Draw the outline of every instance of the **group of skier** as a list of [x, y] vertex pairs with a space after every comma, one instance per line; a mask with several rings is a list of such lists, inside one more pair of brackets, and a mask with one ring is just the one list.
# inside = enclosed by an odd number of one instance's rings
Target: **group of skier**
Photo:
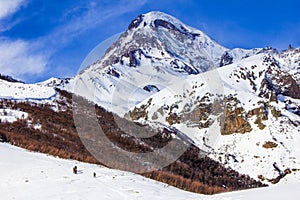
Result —
[[[79, 173], [78, 172], [77, 166], [74, 166], [73, 169], [73, 173], [75, 174]], [[96, 178], [96, 172], [93, 172], [93, 177]]]

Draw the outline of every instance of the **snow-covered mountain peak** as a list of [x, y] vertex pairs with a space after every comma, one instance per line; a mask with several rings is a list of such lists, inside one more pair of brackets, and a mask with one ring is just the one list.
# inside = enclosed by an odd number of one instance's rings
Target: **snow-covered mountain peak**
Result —
[[160, 26], [159, 25], [159, 23], [163, 21], [168, 22], [166, 23], [170, 26], [167, 26], [164, 28], [171, 29], [176, 29], [184, 33], [194, 33], [196, 37], [196, 33], [199, 36], [204, 33], [196, 29], [186, 25], [182, 22], [176, 18], [172, 16], [162, 12], [157, 11], [153, 11], [142, 15], [140, 15], [135, 19], [132, 22], [127, 29], [131, 30], [135, 28], [142, 28], [147, 26], [148, 25], [154, 27]]
[[245, 50], [240, 48], [228, 49], [219, 44], [201, 31], [184, 24], [183, 22], [167, 14], [160, 12], [150, 12], [139, 16], [130, 23], [127, 30], [109, 47], [103, 57], [80, 73], [75, 79], [76, 93], [85, 97], [112, 111], [121, 115], [125, 114], [131, 108], [149, 97], [154, 93], [162, 90], [175, 82], [182, 82], [191, 75], [195, 75], [201, 73], [227, 65], [239, 62], [250, 57], [269, 55], [277, 59], [279, 54], [276, 49], [270, 47]]
[[177, 19], [169, 15], [159, 12], [152, 12], [142, 15], [140, 15], [129, 24], [128, 30], [121, 35], [118, 41], [115, 42], [107, 51], [103, 58], [99, 61], [100, 65], [93, 66], [97, 68], [103, 68], [123, 61], [125, 57], [130, 57], [132, 61], [129, 66], [134, 66], [139, 65], [133, 59], [137, 57], [136, 52], [143, 54], [148, 58], [159, 59], [175, 59], [183, 63], [188, 66], [192, 66], [196, 68], [188, 72], [189, 73], [196, 74], [219, 66], [220, 58], [224, 52], [228, 49], [220, 45], [204, 33], [194, 28], [189, 27]]
[[[177, 79], [184, 80], [187, 76], [201, 73], [219, 67], [222, 56], [228, 49], [220, 45], [204, 33], [186, 25], [172, 16], [159, 12], [150, 12], [139, 16], [131, 22], [128, 28], [113, 45], [109, 47], [103, 57], [80, 73], [75, 80], [76, 93], [82, 95], [114, 112], [118, 113], [122, 115], [135, 105], [156, 92], [168, 86]], [[92, 90], [96, 92], [92, 94], [87, 92]]]

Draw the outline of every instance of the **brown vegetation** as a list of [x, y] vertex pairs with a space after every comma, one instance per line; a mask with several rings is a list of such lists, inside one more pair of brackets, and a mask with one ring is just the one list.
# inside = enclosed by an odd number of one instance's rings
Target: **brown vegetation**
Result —
[[[103, 164], [98, 160], [93, 157], [83, 144], [81, 139], [78, 134], [75, 126], [73, 116], [71, 94], [64, 91], [58, 90], [60, 97], [56, 102], [58, 103], [60, 108], [66, 108], [55, 112], [49, 104], [41, 104], [25, 102], [18, 102], [7, 100], [0, 100], [0, 108], [9, 108], [23, 111], [29, 114], [28, 119], [21, 119], [13, 123], [0, 123], [0, 137], [2, 141], [34, 151], [45, 153], [67, 159], [73, 159], [90, 163]], [[148, 173], [142, 174], [143, 176], [167, 183], [176, 187], [189, 191], [206, 194], [211, 194], [228, 191], [258, 187], [264, 186], [263, 184], [252, 179], [248, 176], [238, 174], [236, 171], [224, 167], [217, 162], [207, 157], [196, 147], [190, 144], [188, 150], [176, 161], [160, 170]], [[150, 152], [156, 149], [160, 149], [174, 139], [172, 136], [178, 134], [175, 130], [164, 128], [155, 130], [143, 125], [131, 122], [113, 115], [102, 108], [95, 106], [98, 122], [106, 136], [115, 147], [131, 152]], [[127, 169], [125, 157], [116, 155], [115, 157], [110, 155], [113, 162], [111, 167], [119, 169]], [[135, 127], [143, 127], [143, 131], [156, 134], [149, 138], [140, 138], [130, 134]], [[88, 133], [84, 140], [96, 145], [105, 144], [103, 140], [96, 141]], [[87, 111], [86, 116], [82, 116], [83, 121], [87, 127], [87, 132], [96, 128], [88, 122], [89, 113]], [[42, 124], [42, 129], [35, 129], [33, 125], [37, 123]], [[85, 101], [86, 106], [92, 105], [82, 98], [76, 97], [81, 101]], [[173, 155], [165, 155], [167, 157]]]

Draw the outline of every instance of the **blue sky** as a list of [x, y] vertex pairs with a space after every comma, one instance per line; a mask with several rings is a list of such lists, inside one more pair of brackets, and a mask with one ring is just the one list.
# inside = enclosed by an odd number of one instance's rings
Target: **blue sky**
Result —
[[296, 0], [275, 1], [265, 0], [256, 1], [252, 0], [229, 0], [225, 1], [201, 0], [75, 0], [0, 0], [0, 73], [10, 75], [28, 82], [41, 81], [51, 77], [68, 77], [76, 74], [82, 62], [91, 50], [101, 42], [111, 36], [126, 30], [127, 26], [137, 15], [151, 11], [161, 11], [172, 15], [189, 25], [202, 30], [218, 42], [229, 48], [241, 47], [248, 48], [272, 46], [280, 50], [286, 49], [289, 43], [296, 47], [300, 47], [300, 3]]

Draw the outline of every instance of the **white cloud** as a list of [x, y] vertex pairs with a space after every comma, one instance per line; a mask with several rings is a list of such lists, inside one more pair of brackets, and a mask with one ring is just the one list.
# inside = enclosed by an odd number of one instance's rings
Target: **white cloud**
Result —
[[26, 2], [26, 0], [0, 0], [0, 20], [8, 16], [9, 16], [14, 13], [18, 10], [19, 10], [21, 6], [23, 6]]
[[[48, 68], [51, 67], [52, 72], [62, 67], [66, 67], [68, 66], [47, 66], [51, 65], [53, 57], [51, 59], [51, 56], [58, 52], [83, 33], [102, 23], [106, 20], [123, 14], [135, 10], [144, 5], [147, 0], [134, 1], [130, 0], [123, 0], [112, 6], [104, 7], [100, 4], [102, 3], [94, 2], [89, 3], [85, 12], [78, 16], [74, 16], [65, 23], [55, 29], [49, 34], [31, 41], [15, 40], [8, 38], [4, 39], [0, 37], [0, 73], [8, 75], [27, 81], [28, 76], [34, 75], [39, 76], [49, 73]], [[27, 0], [0, 0], [0, 19], [10, 15], [17, 11]], [[1, 31], [1, 22], [0, 24], [0, 33]], [[73, 68], [72, 71], [76, 71]]]
[[2, 40], [0, 43], [0, 72], [3, 74], [14, 76], [14, 77], [23, 79], [28, 75], [36, 75], [41, 74], [45, 70], [47, 62], [47, 58], [40, 54], [34, 52], [31, 43], [20, 40], [13, 41], [9, 40]]

